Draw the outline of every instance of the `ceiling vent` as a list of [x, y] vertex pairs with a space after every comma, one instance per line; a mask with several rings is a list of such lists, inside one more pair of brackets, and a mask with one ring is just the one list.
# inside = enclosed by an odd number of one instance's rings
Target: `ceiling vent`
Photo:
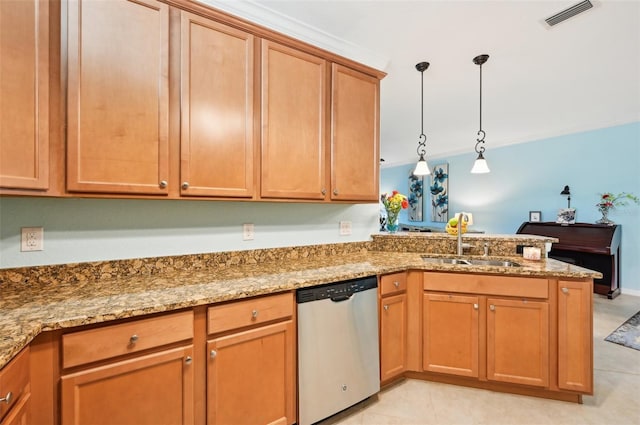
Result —
[[553, 26], [580, 13], [585, 11], [593, 7], [592, 3], [588, 0], [585, 0], [570, 7], [546, 19], [545, 20], [549, 26]]

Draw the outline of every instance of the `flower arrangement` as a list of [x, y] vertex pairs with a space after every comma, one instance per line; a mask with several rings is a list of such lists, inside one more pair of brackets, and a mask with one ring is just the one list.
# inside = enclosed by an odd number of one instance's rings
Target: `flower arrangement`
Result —
[[407, 197], [394, 189], [390, 197], [387, 193], [382, 194], [380, 199], [383, 204], [387, 214], [387, 229], [389, 232], [393, 232], [397, 231], [398, 225], [398, 215], [401, 209], [405, 209], [408, 208], [409, 204]]
[[595, 223], [602, 224], [613, 224], [613, 221], [608, 219], [608, 214], [610, 210], [616, 207], [622, 207], [627, 205], [631, 202], [638, 204], [640, 203], [640, 199], [634, 195], [624, 192], [616, 194], [610, 192], [600, 193], [600, 199], [596, 206], [603, 217]]

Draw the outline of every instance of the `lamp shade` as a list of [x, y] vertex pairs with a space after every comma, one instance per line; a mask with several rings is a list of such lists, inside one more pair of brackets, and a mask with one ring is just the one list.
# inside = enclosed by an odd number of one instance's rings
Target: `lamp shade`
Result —
[[473, 166], [471, 170], [471, 173], [478, 174], [487, 173], [491, 172], [486, 161], [482, 153], [480, 153]]
[[430, 170], [427, 163], [425, 159], [421, 156], [413, 172], [414, 175], [418, 176], [431, 175]]

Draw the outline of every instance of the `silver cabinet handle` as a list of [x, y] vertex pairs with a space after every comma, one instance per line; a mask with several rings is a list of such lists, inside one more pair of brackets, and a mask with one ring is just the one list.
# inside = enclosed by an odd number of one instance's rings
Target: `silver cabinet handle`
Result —
[[258, 317], [258, 312], [257, 310], [253, 310], [252, 313], [252, 318], [255, 319]]
[[0, 402], [5, 402], [6, 404], [10, 404], [12, 400], [13, 396], [12, 392], [8, 392], [5, 397], [0, 398]]
[[213, 359], [217, 356], [217, 352], [215, 350], [211, 350], [210, 353], [210, 358]]
[[388, 311], [389, 307], [389, 305], [384, 305], [383, 307], [385, 311]]
[[321, 191], [322, 196], [323, 195], [326, 195], [326, 189], [323, 188]]
[[562, 287], [561, 289], [564, 294], [568, 294], [569, 293], [569, 289], [565, 287]]
[[489, 307], [491, 311], [495, 311], [495, 305], [490, 305]]
[[190, 365], [192, 362], [192, 358], [191, 356], [187, 356], [185, 359], [185, 363], [188, 365]]
[[478, 310], [479, 306], [476, 302], [475, 304], [474, 302], [473, 307], [475, 310]]
[[394, 281], [393, 283], [396, 288], [400, 287], [399, 286], [399, 282], [398, 281]]
[[337, 196], [339, 193], [337, 189], [334, 189], [333, 192], [333, 194]]
[[181, 187], [182, 187], [183, 190], [187, 190], [189, 187], [189, 183], [187, 182], [183, 182]]
[[131, 344], [135, 344], [139, 339], [138, 335], [136, 334], [135, 334], [131, 336], [129, 341], [130, 341]]
[[160, 180], [159, 187], [161, 188], [165, 188], [169, 185], [168, 184], [166, 180], [162, 180], [161, 182]]

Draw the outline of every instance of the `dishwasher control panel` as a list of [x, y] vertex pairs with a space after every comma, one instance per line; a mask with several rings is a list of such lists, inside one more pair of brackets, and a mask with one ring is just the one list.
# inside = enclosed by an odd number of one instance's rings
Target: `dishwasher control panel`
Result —
[[349, 299], [355, 293], [378, 287], [376, 275], [367, 277], [338, 282], [307, 288], [299, 289], [296, 294], [296, 299], [298, 304], [313, 301], [325, 299], [331, 299], [335, 301], [339, 301]]

